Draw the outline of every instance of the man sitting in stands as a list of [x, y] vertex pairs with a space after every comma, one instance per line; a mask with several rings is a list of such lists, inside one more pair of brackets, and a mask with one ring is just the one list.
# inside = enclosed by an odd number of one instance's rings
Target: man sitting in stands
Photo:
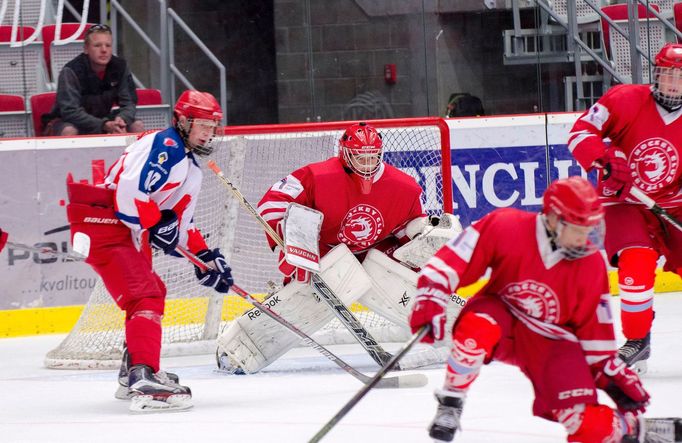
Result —
[[[51, 112], [42, 116], [45, 129], [43, 135], [53, 135], [72, 136], [82, 134], [106, 134], [132, 132], [140, 132], [144, 130], [142, 122], [135, 119], [137, 97], [132, 77], [125, 60], [112, 54], [112, 31], [107, 25], [98, 24], [89, 28], [85, 34], [84, 52], [66, 64], [59, 75], [56, 102]], [[116, 104], [120, 108], [111, 110]]]

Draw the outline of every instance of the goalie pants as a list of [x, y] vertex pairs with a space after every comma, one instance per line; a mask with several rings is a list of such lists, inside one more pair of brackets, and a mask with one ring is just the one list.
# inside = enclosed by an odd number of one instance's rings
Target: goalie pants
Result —
[[463, 342], [469, 337], [457, 337], [458, 325], [470, 317], [466, 313], [476, 313], [491, 317], [500, 327], [500, 337], [492, 352], [492, 356], [486, 355], [485, 363], [496, 360], [518, 367], [532, 383], [535, 396], [532, 414], [555, 422], [553, 410], [567, 409], [580, 404], [597, 404], [597, 393], [595, 383], [581, 347], [579, 343], [565, 340], [547, 338], [532, 331], [514, 316], [498, 297], [489, 295], [477, 295], [468, 301], [455, 325], [453, 337]]
[[157, 373], [159, 369], [161, 338], [161, 320], [164, 310], [166, 290], [164, 283], [153, 270], [150, 255], [137, 249], [132, 240], [131, 231], [116, 218], [113, 209], [113, 191], [86, 185], [73, 183], [69, 185], [70, 202], [67, 208], [67, 214], [71, 229], [72, 242], [75, 233], [80, 232], [90, 237], [90, 252], [86, 261], [100, 276], [106, 288], [118, 306], [126, 312], [125, 324], [127, 345], [132, 365], [141, 364], [150, 366]]

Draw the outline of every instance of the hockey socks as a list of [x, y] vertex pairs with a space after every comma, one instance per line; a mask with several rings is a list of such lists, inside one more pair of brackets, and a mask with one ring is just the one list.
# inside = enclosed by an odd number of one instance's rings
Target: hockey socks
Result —
[[621, 304], [621, 316], [623, 332], [627, 339], [643, 339], [651, 329], [653, 318], [653, 303], [655, 272], [658, 255], [654, 250], [647, 248], [627, 248], [620, 253], [618, 263], [618, 273]]

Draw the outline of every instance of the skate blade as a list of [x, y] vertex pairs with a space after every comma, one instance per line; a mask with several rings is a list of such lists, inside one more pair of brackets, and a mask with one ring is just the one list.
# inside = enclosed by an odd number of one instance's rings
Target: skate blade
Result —
[[637, 374], [642, 375], [646, 373], [648, 369], [647, 361], [645, 360], [641, 360], [636, 362], [632, 365], [632, 368]]
[[178, 412], [185, 411], [193, 407], [191, 400], [191, 395], [183, 394], [176, 394], [168, 397], [163, 400], [155, 400], [152, 395], [137, 395], [131, 398], [131, 403], [129, 407], [129, 411], [134, 414], [142, 414], [166, 412]]

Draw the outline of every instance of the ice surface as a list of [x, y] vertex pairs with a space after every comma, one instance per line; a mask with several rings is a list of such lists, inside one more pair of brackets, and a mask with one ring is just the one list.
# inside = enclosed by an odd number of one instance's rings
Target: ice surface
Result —
[[[46, 352], [58, 344], [63, 335], [0, 339], [0, 442], [181, 442], [306, 442], [362, 387], [358, 381], [312, 350], [303, 347], [293, 350], [262, 373], [250, 376], [227, 376], [216, 373], [212, 356], [170, 358], [163, 361], [164, 368], [175, 371], [193, 391], [195, 407], [188, 412], [157, 414], [142, 416], [128, 414], [126, 401], [114, 399], [117, 371], [89, 371], [49, 370], [42, 367], [42, 360]], [[471, 389], [463, 414], [463, 432], [455, 437], [456, 442], [537, 443], [566, 441], [562, 426], [531, 416], [532, 391], [530, 385], [516, 368], [498, 364], [486, 366]], [[435, 411], [434, 389], [441, 385], [444, 369], [438, 367], [419, 371], [429, 377], [429, 385], [419, 389], [373, 390], [325, 437], [324, 442], [379, 443], [430, 442], [425, 429]], [[652, 354], [644, 384], [653, 397], [647, 416], [682, 416], [682, 294], [658, 294], [655, 301], [656, 313], [652, 341]], [[331, 350], [369, 376], [377, 369], [358, 345], [331, 346]], [[617, 313], [618, 299], [613, 298], [612, 306]]]

